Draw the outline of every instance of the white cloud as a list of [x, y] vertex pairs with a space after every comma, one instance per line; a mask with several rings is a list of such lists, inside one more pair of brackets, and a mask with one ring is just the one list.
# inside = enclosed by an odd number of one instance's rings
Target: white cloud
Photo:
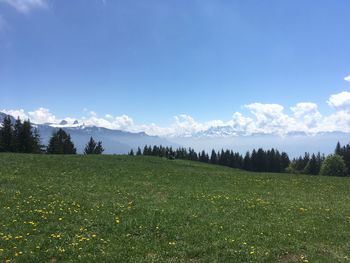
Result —
[[298, 103], [290, 109], [294, 112], [294, 116], [298, 118], [302, 117], [309, 114], [315, 114], [319, 113], [317, 104], [309, 102], [301, 102], [303, 103]]
[[231, 127], [236, 132], [242, 134], [250, 134], [255, 130], [255, 126], [254, 122], [252, 118], [243, 116], [240, 112], [235, 112], [232, 116], [232, 120], [229, 121], [225, 124]]
[[[132, 118], [127, 115], [115, 116], [110, 114], [106, 114], [100, 117], [96, 112], [84, 109], [83, 114], [86, 116], [79, 118], [67, 117], [63, 119], [71, 126], [77, 120], [79, 124], [73, 125], [82, 125], [103, 127], [111, 129], [121, 130], [133, 132], [144, 132], [150, 135], [169, 136], [190, 136], [194, 134], [203, 132], [211, 128], [218, 128], [222, 127], [224, 130], [223, 134], [228, 134], [231, 130], [231, 134], [238, 135], [249, 135], [258, 133], [279, 135], [284, 136], [290, 133], [301, 132], [308, 134], [315, 134], [321, 132], [333, 132], [335, 131], [350, 132], [350, 92], [345, 91], [337, 94], [331, 95], [327, 102], [330, 106], [334, 108], [335, 112], [324, 117], [319, 111], [317, 104], [310, 102], [300, 102], [290, 108], [291, 114], [286, 113], [283, 106], [279, 104], [272, 104], [254, 103], [245, 105], [245, 108], [249, 110], [250, 116], [235, 111], [230, 120], [212, 120], [205, 122], [201, 122], [186, 114], [175, 115], [172, 124], [163, 127], [153, 123], [149, 124], [136, 124]], [[43, 108], [39, 108], [36, 110], [27, 112], [22, 109], [18, 110], [1, 110], [5, 113], [23, 119], [29, 119], [34, 123], [40, 124], [45, 123], [52, 123], [58, 126], [62, 119], [57, 118], [49, 109]]]
[[45, 9], [49, 6], [48, 5], [46, 0], [2, 0], [2, 2], [4, 2], [12, 6], [13, 7], [18, 11], [22, 13], [28, 13], [34, 9]]
[[255, 122], [255, 131], [252, 132], [261, 133], [272, 133], [282, 135], [290, 131], [294, 124], [295, 120], [283, 112], [285, 108], [281, 105], [277, 104], [272, 104], [253, 103], [244, 106], [249, 109], [256, 119]]
[[23, 109], [15, 110], [8, 110], [4, 109], [0, 111], [2, 112], [9, 115], [13, 116], [14, 118], [18, 118], [18, 117], [23, 120], [25, 120], [29, 118], [29, 117], [25, 112]]
[[130, 130], [134, 125], [133, 121], [129, 116], [125, 115], [114, 117], [112, 115], [108, 114], [105, 115], [105, 118], [98, 117], [97, 113], [93, 111], [89, 111], [89, 116], [81, 118], [80, 122], [90, 126], [96, 126], [103, 127], [111, 129]]
[[[308, 133], [314, 131], [311, 129], [317, 129], [322, 119], [322, 116], [318, 110], [318, 108], [317, 104], [309, 102], [301, 102], [303, 103], [298, 103], [290, 109], [294, 112], [294, 118], [297, 119], [297, 122], [299, 126], [299, 130], [303, 130], [303, 131]], [[303, 125], [305, 126], [307, 127], [303, 127]]]
[[350, 132], [350, 112], [348, 111], [341, 110], [336, 112], [335, 113], [325, 117], [322, 122], [321, 127], [321, 131], [326, 132], [333, 132], [337, 131], [344, 132]]
[[172, 125], [172, 127], [174, 131], [174, 135], [179, 134], [180, 132], [184, 135], [189, 135], [195, 132], [202, 131], [200, 130], [204, 129], [204, 124], [197, 122], [190, 116], [185, 114], [182, 114], [174, 117], [175, 122]]
[[28, 112], [29, 117], [32, 122], [37, 124], [52, 123], [57, 123], [58, 121], [55, 116], [51, 113], [49, 109], [43, 108], [38, 108], [37, 110]]
[[350, 83], [350, 74], [348, 77], [347, 75], [344, 79], [345, 81], [349, 81]]
[[336, 109], [340, 109], [342, 110], [346, 109], [350, 109], [350, 92], [346, 91], [342, 91], [344, 92], [339, 92], [341, 93], [331, 95], [328, 101], [327, 102], [328, 104]]

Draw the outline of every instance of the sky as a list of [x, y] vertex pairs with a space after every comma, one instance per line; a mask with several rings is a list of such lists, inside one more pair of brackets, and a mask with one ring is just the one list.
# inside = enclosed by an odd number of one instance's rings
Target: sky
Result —
[[0, 0], [0, 111], [30, 119], [37, 123], [53, 122], [57, 123], [64, 119], [72, 122], [76, 119], [87, 124], [132, 131], [145, 131], [150, 134], [161, 135], [187, 134], [217, 126], [230, 126], [247, 134], [258, 132], [282, 134], [295, 131], [302, 131], [310, 134], [325, 131], [350, 131], [350, 66], [349, 1], [259, 0], [244, 1], [218, 0], [128, 0]]

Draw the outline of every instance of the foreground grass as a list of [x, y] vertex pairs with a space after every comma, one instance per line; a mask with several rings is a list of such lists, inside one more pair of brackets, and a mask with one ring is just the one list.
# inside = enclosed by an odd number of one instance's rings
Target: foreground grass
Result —
[[178, 160], [173, 161], [149, 157], [109, 156], [65, 156], [0, 154], [0, 260], [14, 262], [65, 262], [69, 261], [96, 262], [350, 262], [350, 180], [346, 178], [295, 176], [283, 174], [257, 174], [228, 168]]

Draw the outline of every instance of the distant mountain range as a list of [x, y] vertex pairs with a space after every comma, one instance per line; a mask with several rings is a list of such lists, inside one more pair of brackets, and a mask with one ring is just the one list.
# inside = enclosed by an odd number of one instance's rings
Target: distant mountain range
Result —
[[[172, 137], [167, 138], [156, 136], [150, 136], [143, 132], [136, 133], [93, 126], [87, 126], [76, 121], [70, 124], [64, 120], [57, 124], [34, 124], [41, 136], [42, 143], [46, 145], [53, 132], [59, 128], [63, 129], [70, 134], [78, 152], [82, 152], [91, 135], [96, 140], [102, 141], [106, 154], [122, 154], [126, 153], [132, 149], [136, 149], [145, 145], [158, 145], [178, 147], [180, 146], [191, 147], [198, 151], [204, 150], [210, 152], [212, 148], [217, 150], [226, 149], [232, 149], [243, 154], [247, 151], [261, 147], [265, 149], [276, 148], [287, 153], [292, 157], [304, 154], [304, 152], [319, 152], [328, 154], [333, 152], [336, 144], [339, 140], [341, 144], [346, 144], [350, 142], [350, 134], [341, 132], [325, 132], [311, 135], [301, 132], [295, 132], [282, 136], [270, 134], [255, 134], [247, 135], [237, 132], [233, 127], [229, 126], [212, 127], [207, 130], [184, 136]], [[0, 124], [6, 115], [0, 112]], [[11, 117], [13, 124], [15, 119]]]
[[[91, 135], [96, 141], [102, 141], [102, 144], [105, 149], [104, 153], [111, 154], [122, 154], [126, 153], [132, 149], [137, 149], [137, 147], [142, 147], [146, 145], [159, 145], [176, 147], [179, 145], [166, 139], [156, 136], [150, 136], [143, 132], [135, 133], [118, 130], [113, 130], [105, 128], [93, 126], [86, 126], [83, 124], [79, 124], [78, 121], [69, 126], [67, 122], [63, 121], [59, 124], [33, 124], [33, 127], [37, 128], [39, 132], [42, 144], [47, 145], [49, 140], [53, 133], [55, 131], [61, 128], [71, 135], [72, 140], [77, 148], [78, 152], [82, 152]], [[0, 112], [0, 123], [2, 123], [6, 114]], [[11, 117], [12, 123], [15, 123], [15, 118]]]

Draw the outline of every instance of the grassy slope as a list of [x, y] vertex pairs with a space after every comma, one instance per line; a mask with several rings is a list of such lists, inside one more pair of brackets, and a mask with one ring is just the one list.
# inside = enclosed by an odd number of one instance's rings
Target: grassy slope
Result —
[[350, 178], [295, 176], [283, 174], [256, 174], [228, 168], [178, 160], [173, 161], [149, 157], [107, 156], [60, 156], [0, 154], [0, 259], [10, 259], [20, 262], [92, 261], [103, 262], [279, 262], [348, 262], [350, 257]]

